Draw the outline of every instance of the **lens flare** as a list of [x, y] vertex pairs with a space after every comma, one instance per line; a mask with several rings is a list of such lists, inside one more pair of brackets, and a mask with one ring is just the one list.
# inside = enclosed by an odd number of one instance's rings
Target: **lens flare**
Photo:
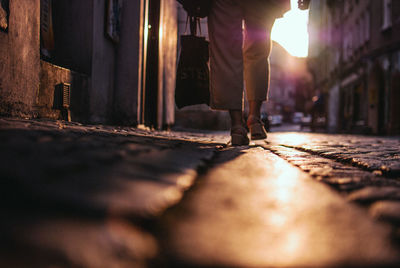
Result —
[[298, 57], [307, 57], [308, 55], [309, 36], [308, 33], [308, 10], [304, 11], [299, 10], [297, 6], [297, 0], [291, 0], [291, 5], [292, 9], [283, 15], [284, 17], [276, 20], [271, 33], [271, 38], [278, 43], [283, 47], [292, 55]]

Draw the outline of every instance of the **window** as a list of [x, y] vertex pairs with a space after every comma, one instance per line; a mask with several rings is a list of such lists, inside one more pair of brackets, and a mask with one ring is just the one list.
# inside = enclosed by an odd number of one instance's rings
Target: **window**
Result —
[[365, 14], [365, 20], [364, 24], [365, 22], [364, 28], [365, 26], [364, 31], [365, 31], [364, 34], [365, 39], [364, 42], [365, 42], [369, 41], [370, 37], [370, 13], [368, 9]]
[[8, 27], [9, 11], [9, 0], [0, 0], [0, 30], [2, 30], [6, 32], [8, 31]]
[[360, 30], [359, 28], [360, 34], [360, 41], [361, 45], [363, 45], [366, 39], [365, 32], [366, 31], [365, 28], [366, 28], [365, 25], [365, 16], [364, 12], [361, 16], [360, 21]]
[[349, 50], [348, 51], [349, 45], [349, 36], [347, 34], [344, 36], [343, 43], [343, 60], [346, 62], [347, 61], [349, 56], [348, 54]]
[[382, 22], [382, 30], [385, 30], [392, 26], [391, 9], [392, 1], [390, 0], [383, 0], [382, 2], [383, 6], [382, 8], [383, 12], [382, 17], [383, 21]]
[[357, 49], [361, 46], [362, 42], [362, 34], [361, 30], [360, 23], [359, 19], [356, 20], [355, 33], [355, 49]]

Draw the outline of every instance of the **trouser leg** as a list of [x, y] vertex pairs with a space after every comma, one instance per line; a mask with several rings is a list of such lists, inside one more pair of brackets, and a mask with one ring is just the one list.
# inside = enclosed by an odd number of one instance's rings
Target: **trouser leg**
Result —
[[244, 10], [245, 32], [243, 52], [244, 64], [244, 76], [248, 101], [257, 101], [261, 102], [266, 100], [268, 96], [269, 80], [269, 57], [271, 49], [271, 40], [270, 36], [271, 30], [274, 20], [272, 17], [268, 17], [264, 10], [261, 12], [253, 7], [249, 4], [244, 6]]
[[211, 66], [210, 77], [211, 108], [225, 110], [241, 110], [243, 103], [243, 58], [242, 47], [243, 43], [242, 30], [242, 22], [243, 14], [241, 8], [236, 0], [216, 0], [211, 13], [208, 18], [210, 45], [210, 68]]

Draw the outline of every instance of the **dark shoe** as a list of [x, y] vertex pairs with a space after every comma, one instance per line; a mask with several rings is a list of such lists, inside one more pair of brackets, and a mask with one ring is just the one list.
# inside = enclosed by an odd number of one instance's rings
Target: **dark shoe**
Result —
[[249, 145], [249, 141], [250, 142], [247, 134], [248, 134], [246, 129], [242, 126], [233, 126], [231, 130], [231, 143], [234, 147], [235, 146]]
[[249, 116], [247, 123], [247, 125], [250, 131], [252, 140], [259, 140], [266, 139], [267, 137], [267, 133], [264, 127], [264, 125], [262, 121], [258, 118], [253, 116]]

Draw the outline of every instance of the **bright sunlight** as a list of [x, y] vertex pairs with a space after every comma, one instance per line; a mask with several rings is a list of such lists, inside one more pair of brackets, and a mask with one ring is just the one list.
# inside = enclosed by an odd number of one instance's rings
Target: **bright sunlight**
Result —
[[292, 55], [298, 57], [308, 57], [308, 51], [309, 39], [307, 26], [308, 24], [308, 10], [304, 11], [298, 9], [297, 4], [297, 0], [291, 0], [291, 10], [283, 15], [284, 17], [276, 20], [272, 30], [272, 39], [278, 43], [288, 51]]

